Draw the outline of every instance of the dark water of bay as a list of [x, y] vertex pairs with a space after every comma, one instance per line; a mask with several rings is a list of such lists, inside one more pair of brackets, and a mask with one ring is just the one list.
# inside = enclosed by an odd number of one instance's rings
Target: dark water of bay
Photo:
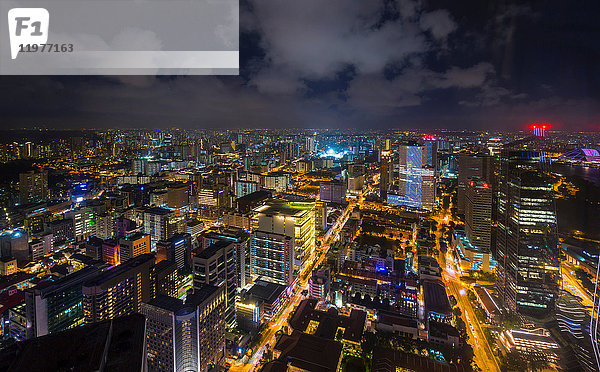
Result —
[[579, 190], [574, 197], [567, 199], [558, 199], [556, 204], [559, 229], [561, 234], [570, 235], [575, 229], [584, 232], [584, 235], [593, 239], [600, 239], [600, 168], [595, 168], [557, 164], [553, 164], [551, 169], [555, 172], [563, 175], [576, 186]]

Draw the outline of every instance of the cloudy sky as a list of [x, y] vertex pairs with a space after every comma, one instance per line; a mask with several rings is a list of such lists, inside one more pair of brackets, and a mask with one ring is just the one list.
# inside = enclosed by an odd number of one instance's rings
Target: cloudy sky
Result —
[[533, 121], [549, 122], [562, 129], [600, 129], [600, 3], [595, 0], [572, 2], [560, 0], [525, 2], [466, 0], [457, 1], [361, 0], [240, 0], [240, 76], [148, 77], [0, 77], [0, 119], [4, 127], [153, 127], [222, 128], [226, 127], [385, 128], [518, 129]]

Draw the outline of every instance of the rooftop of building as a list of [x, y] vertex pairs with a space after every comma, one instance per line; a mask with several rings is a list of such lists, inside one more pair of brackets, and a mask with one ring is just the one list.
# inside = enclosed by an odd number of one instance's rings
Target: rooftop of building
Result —
[[494, 315], [500, 315], [501, 311], [496, 302], [492, 297], [488, 290], [484, 287], [479, 286], [475, 286], [474, 291], [488, 313]]
[[122, 240], [129, 241], [133, 241], [144, 238], [145, 237], [150, 235], [142, 232], [137, 231], [139, 232], [134, 232], [129, 234], [122, 238]]
[[155, 255], [152, 253], [145, 253], [137, 256], [125, 262], [111, 268], [103, 272], [96, 277], [84, 283], [85, 287], [99, 286], [117, 277], [126, 273], [136, 267], [146, 264], [151, 265], [155, 260]]
[[425, 307], [426, 311], [431, 312], [435, 312], [439, 314], [451, 314], [452, 310], [446, 291], [445, 287], [441, 282], [425, 280], [422, 284], [423, 286], [423, 292]]
[[418, 265], [421, 266], [426, 266], [438, 268], [440, 267], [439, 264], [435, 258], [428, 256], [423, 255], [419, 255], [418, 258]]
[[[473, 245], [467, 236], [464, 230], [455, 230], [454, 235], [457, 240], [462, 246], [466, 250], [474, 252], [486, 253], [490, 253], [488, 251], [481, 248]], [[460, 254], [461, 252], [462, 259], [466, 259], [463, 255], [462, 248]]]
[[199, 220], [195, 219], [194, 219], [187, 221], [187, 226], [190, 227], [194, 227], [199, 225], [203, 225], [203, 222]]
[[40, 292], [41, 296], [44, 297], [55, 291], [59, 291], [63, 289], [71, 287], [71, 286], [80, 284], [102, 271], [100, 267], [88, 266], [69, 275], [59, 278], [53, 275], [43, 279], [39, 284], [29, 290], [37, 292]]
[[188, 293], [186, 299], [186, 305], [191, 304], [197, 306], [201, 304], [220, 290], [223, 290], [223, 287], [221, 287], [210, 285], [204, 285], [198, 289], [194, 289], [194, 293]]
[[508, 331], [513, 339], [520, 339], [528, 341], [536, 342], [553, 344], [558, 347], [558, 345], [552, 336], [549, 335], [542, 332], [538, 332], [530, 331], [522, 329], [514, 329]]
[[244, 230], [240, 228], [230, 227], [212, 227], [206, 231], [203, 235], [209, 238], [219, 238], [240, 239], [244, 239], [249, 237], [249, 234]]
[[462, 366], [446, 364], [436, 361], [430, 358], [412, 354], [408, 354], [398, 350], [385, 349], [380, 347], [374, 347], [373, 356], [372, 372], [386, 372], [400, 370], [405, 370], [417, 372], [466, 372], [468, 369]]
[[0, 293], [0, 315], [4, 314], [5, 311], [24, 302], [25, 300], [24, 291], [14, 289], [6, 291]]
[[259, 279], [254, 282], [253, 286], [245, 293], [246, 298], [251, 298], [262, 301], [268, 304], [274, 303], [282, 294], [286, 290], [286, 286], [279, 284], [260, 279]]
[[168, 215], [172, 213], [172, 211], [168, 209], [160, 207], [147, 207], [149, 208], [144, 208], [144, 213], [159, 215]]
[[429, 321], [428, 329], [429, 337], [443, 338], [445, 339], [449, 337], [455, 337], [459, 338], [460, 334], [458, 330], [452, 325], [440, 322], [433, 321]]
[[344, 328], [343, 338], [350, 341], [357, 342], [361, 341], [366, 319], [366, 312], [353, 309], [349, 316], [339, 314], [336, 308], [332, 307], [327, 311], [314, 309], [318, 303], [318, 299], [304, 299], [299, 305], [289, 322], [292, 329], [304, 332], [311, 321], [315, 321], [319, 323], [315, 334], [320, 337], [333, 340], [339, 327]]
[[316, 372], [335, 371], [337, 370], [342, 351], [342, 345], [335, 341], [296, 331], [289, 335], [283, 334], [277, 341], [273, 349], [280, 351], [279, 361], [303, 370]]
[[314, 202], [289, 202], [285, 200], [279, 199], [268, 200], [270, 201], [259, 207], [254, 209], [254, 212], [271, 215], [283, 214], [283, 215], [300, 217], [314, 208]]
[[416, 319], [410, 318], [394, 312], [388, 311], [383, 310], [378, 312], [378, 322], [380, 323], [392, 325], [397, 325], [409, 328], [418, 328], [418, 323]]
[[155, 298], [148, 302], [148, 306], [149, 305], [163, 309], [173, 312], [176, 312], [184, 306], [184, 302], [180, 299], [164, 295], [157, 295]]
[[196, 257], [202, 259], [208, 259], [212, 257], [220, 251], [233, 243], [231, 241], [221, 240], [217, 240], [210, 245], [206, 248], [202, 250], [198, 249], [194, 252]]
[[144, 363], [145, 317], [139, 313], [128, 316], [75, 328], [18, 343], [0, 352], [0, 369], [15, 371], [32, 371], [36, 370], [51, 371], [88, 371], [93, 370], [116, 371], [141, 371]]
[[160, 272], [164, 270], [169, 269], [175, 270], [178, 268], [177, 267], [176, 263], [168, 260], [162, 260], [154, 265], [154, 267], [153, 267], [156, 272]]
[[271, 197], [272, 196], [272, 192], [271, 191], [263, 190], [260, 190], [253, 192], [244, 196], [237, 198], [237, 202], [248, 203], [257, 202]]

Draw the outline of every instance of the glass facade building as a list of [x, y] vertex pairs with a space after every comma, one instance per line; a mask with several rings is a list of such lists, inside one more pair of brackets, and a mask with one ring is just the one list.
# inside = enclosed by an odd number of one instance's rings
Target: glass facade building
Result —
[[497, 287], [502, 300], [509, 309], [520, 313], [533, 315], [543, 313], [553, 309], [558, 295], [559, 267], [557, 226], [551, 179], [544, 172], [545, 158], [543, 153], [528, 151], [510, 151], [505, 150], [502, 154], [499, 179], [497, 240], [495, 253], [498, 263], [498, 276]]

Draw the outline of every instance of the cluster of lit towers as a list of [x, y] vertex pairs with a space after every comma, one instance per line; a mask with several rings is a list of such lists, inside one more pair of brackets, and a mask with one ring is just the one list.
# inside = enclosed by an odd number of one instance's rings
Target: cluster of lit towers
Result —
[[[550, 316], [577, 341], [577, 355], [589, 372], [593, 371], [599, 355], [596, 333], [600, 293], [594, 293], [591, 320], [561, 288], [561, 254], [550, 155], [545, 147], [548, 124], [533, 124], [533, 137], [518, 136], [512, 141], [488, 136], [486, 142], [452, 135], [451, 140], [431, 135], [366, 135], [334, 150], [334, 144], [345, 137], [335, 132], [319, 152], [318, 146], [326, 141], [312, 134], [284, 134], [279, 141], [257, 133], [251, 142], [243, 135], [200, 145], [178, 133], [177, 137], [162, 134], [152, 155], [141, 156], [140, 148], [119, 173], [102, 170], [100, 179], [67, 184], [68, 196], [51, 194], [48, 170], [27, 171], [18, 175], [18, 203], [6, 209], [5, 232], [0, 237], [0, 271], [7, 285], [0, 289], [0, 299], [7, 309], [3, 315], [2, 335], [24, 342], [25, 349], [3, 349], [22, 369], [36, 366], [27, 356], [31, 350], [81, 336], [81, 329], [103, 340], [102, 351], [116, 362], [119, 346], [138, 359], [114, 367], [155, 371], [206, 371], [228, 360], [256, 361], [251, 345], [258, 345], [261, 352], [273, 346], [259, 334], [284, 312], [294, 331], [277, 339], [279, 349], [284, 342], [330, 345], [341, 356], [331, 363], [341, 363], [343, 353], [361, 354], [361, 336], [369, 326], [376, 332], [402, 329], [409, 337], [453, 347], [465, 346], [459, 339], [446, 271], [431, 248], [445, 244], [459, 278], [471, 271], [496, 275], [495, 289], [474, 286], [480, 302], [490, 301], [497, 311], [537, 319]], [[403, 244], [398, 249], [358, 244], [365, 214], [376, 236]], [[435, 238], [433, 222], [443, 214], [452, 221], [452, 228]], [[328, 340], [327, 322], [346, 325], [348, 329]], [[522, 337], [526, 345], [529, 332], [504, 329], [499, 338]], [[342, 308], [354, 307], [354, 316], [323, 310], [320, 306]], [[125, 348], [111, 333], [143, 348]], [[582, 150], [583, 161], [595, 160], [597, 152]], [[233, 328], [253, 341], [230, 337]], [[137, 134], [141, 149], [145, 149], [146, 134]], [[554, 347], [549, 336], [539, 343]], [[79, 351], [65, 348], [76, 359]], [[124, 159], [111, 158], [115, 165]]]

